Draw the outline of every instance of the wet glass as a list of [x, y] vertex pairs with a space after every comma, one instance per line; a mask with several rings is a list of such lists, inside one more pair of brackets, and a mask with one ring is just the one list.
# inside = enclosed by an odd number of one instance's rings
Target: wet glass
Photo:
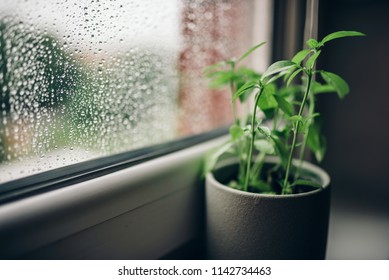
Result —
[[0, 183], [87, 160], [128, 151], [207, 131], [231, 123], [229, 94], [222, 90], [210, 90], [202, 72], [205, 66], [241, 53], [252, 44], [252, 13], [253, 1], [145, 0], [87, 1], [69, 0], [57, 1], [35, 0], [0, 0]]

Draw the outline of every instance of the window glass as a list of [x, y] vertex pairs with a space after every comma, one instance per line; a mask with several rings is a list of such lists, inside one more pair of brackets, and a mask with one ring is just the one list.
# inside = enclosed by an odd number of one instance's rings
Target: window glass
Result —
[[[87, 1], [71, 0], [54, 1], [38, 0], [0, 0], [0, 183], [59, 167], [147, 146], [210, 130], [230, 122], [229, 94], [222, 90], [210, 90], [202, 73], [204, 67], [219, 60], [240, 54], [253, 43], [253, 23], [257, 21], [255, 11], [261, 1], [215, 0], [119, 0], [113, 1], [91, 0]], [[264, 34], [269, 27], [264, 24], [254, 32]]]

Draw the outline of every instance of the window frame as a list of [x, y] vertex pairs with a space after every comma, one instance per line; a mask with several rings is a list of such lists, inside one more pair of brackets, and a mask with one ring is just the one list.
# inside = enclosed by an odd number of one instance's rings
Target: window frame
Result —
[[94, 159], [55, 169], [32, 175], [0, 184], [0, 206], [5, 203], [65, 187], [81, 182], [99, 177], [111, 173], [172, 153], [185, 149], [197, 144], [222, 136], [229, 131], [225, 126], [212, 131], [148, 147], [118, 154]]

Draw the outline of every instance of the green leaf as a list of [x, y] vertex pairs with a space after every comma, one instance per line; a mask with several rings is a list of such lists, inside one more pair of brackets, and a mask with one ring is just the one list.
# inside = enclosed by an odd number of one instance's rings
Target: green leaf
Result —
[[210, 88], [219, 88], [228, 85], [233, 78], [234, 77], [232, 72], [230, 71], [217, 71], [219, 72], [215, 72], [211, 75], [208, 76], [211, 78], [209, 85]]
[[269, 155], [274, 154], [274, 148], [272, 144], [268, 141], [264, 139], [259, 139], [261, 140], [256, 140], [254, 143], [255, 148], [261, 152]]
[[308, 132], [307, 140], [307, 144], [309, 148], [314, 154], [317, 161], [320, 162], [323, 160], [326, 150], [326, 141], [324, 137], [320, 132], [320, 128], [317, 122], [316, 122], [310, 126]]
[[303, 119], [302, 126], [301, 124], [300, 130], [303, 134], [307, 134], [311, 125], [312, 121], [312, 119], [316, 118], [316, 117], [320, 116], [320, 113], [313, 113], [313, 114], [305, 116]]
[[301, 95], [303, 92], [303, 87], [300, 85], [291, 85], [288, 87], [282, 87], [278, 90], [276, 95], [277, 95], [281, 96], [285, 98], [288, 97], [292, 97]]
[[245, 92], [238, 97], [240, 102], [243, 103], [247, 101], [253, 92], [254, 91], [254, 87], [253, 89], [250, 89]]
[[326, 36], [322, 39], [320, 43], [324, 45], [326, 42], [339, 38], [355, 36], [366, 36], [365, 34], [360, 32], [354, 31], [338, 31], [333, 33], [332, 33]]
[[315, 94], [328, 93], [332, 93], [336, 92], [335, 88], [332, 85], [328, 84], [324, 84], [319, 86], [314, 89], [311, 88], [312, 92]]
[[232, 125], [229, 130], [232, 140], [234, 140], [234, 141], [239, 139], [240, 138], [244, 135], [244, 131], [243, 130], [240, 126], [236, 125]]
[[254, 51], [266, 43], [267, 42], [263, 42], [259, 44], [254, 46], [244, 53], [237, 61], [238, 64], [240, 62], [248, 56]]
[[288, 70], [284, 71], [283, 71], [279, 73], [276, 75], [275, 75], [265, 82], [265, 85], [268, 85], [274, 82], [275, 81], [288, 73]]
[[291, 131], [290, 127], [286, 127], [288, 126], [285, 127], [281, 130], [274, 130], [272, 131], [272, 135], [278, 137], [280, 139], [284, 139], [284, 141], [287, 141], [289, 139]]
[[257, 128], [259, 132], [263, 135], [267, 137], [270, 137], [271, 136], [271, 132], [270, 128], [269, 128], [265, 126], [258, 126], [258, 128]]
[[292, 115], [294, 116], [290, 116], [288, 119], [293, 122], [302, 122], [303, 120], [302, 116], [298, 115]]
[[259, 80], [260, 76], [260, 74], [254, 70], [250, 68], [245, 67], [241, 67], [235, 70], [235, 74], [237, 77], [236, 81], [237, 80], [247, 80], [244, 82], [247, 82], [249, 80]]
[[[237, 88], [239, 88], [243, 86], [247, 81], [259, 81], [260, 76], [261, 75], [252, 69], [245, 67], [240, 67], [234, 71], [234, 75], [233, 80], [235, 83]], [[248, 90], [243, 94], [239, 96], [239, 99], [242, 103], [246, 101], [254, 90], [254, 88], [250, 90]]]
[[249, 81], [246, 83], [237, 90], [234, 94], [232, 98], [233, 101], [237, 99], [237, 98], [243, 94], [248, 90], [255, 88], [257, 86], [257, 82], [255, 81]]
[[323, 79], [329, 84], [334, 87], [339, 97], [339, 98], [343, 99], [349, 92], [349, 87], [346, 81], [336, 74], [329, 72], [324, 71], [320, 71], [320, 73]]
[[294, 114], [294, 110], [292, 104], [290, 103], [284, 98], [283, 97], [278, 95], [274, 95], [274, 97], [276, 101], [277, 102], [279, 107], [286, 115], [291, 116]]
[[302, 61], [303, 61], [312, 50], [308, 49], [305, 49], [300, 51], [292, 58], [292, 62], [294, 62], [296, 64], [300, 65]]
[[306, 40], [308, 41], [306, 42], [309, 48], [313, 49], [317, 48], [319, 44], [317, 40], [313, 39], [308, 39], [310, 40]]
[[310, 120], [314, 118], [316, 118], [320, 116], [320, 113], [316, 112], [315, 113], [308, 115], [304, 117], [304, 121]]
[[321, 50], [320, 50], [316, 52], [307, 60], [306, 65], [307, 68], [312, 68], [315, 62], [319, 56], [321, 52]]
[[[260, 76], [257, 72], [252, 69], [245, 67], [241, 67], [237, 69], [235, 69], [233, 80], [235, 82], [236, 88], [239, 88], [243, 86], [248, 81], [259, 81]], [[254, 88], [250, 90], [248, 90], [243, 94], [239, 96], [239, 100], [244, 103], [249, 97], [254, 89]]]
[[273, 95], [275, 91], [275, 89], [274, 85], [270, 84], [268, 85], [266, 85], [259, 100], [258, 105], [261, 110], [265, 110], [269, 109], [276, 108], [278, 105]]
[[322, 188], [322, 185], [318, 183], [313, 181], [307, 180], [297, 179], [299, 180], [294, 181], [291, 185], [291, 187], [299, 185], [310, 186], [314, 187], [315, 188]]
[[[248, 124], [243, 127], [243, 132], [244, 130], [245, 134], [250, 134], [251, 136], [251, 124]], [[261, 121], [260, 119], [258, 122], [258, 126]]]
[[281, 161], [281, 163], [284, 169], [286, 168], [288, 160], [288, 156], [289, 156], [287, 147], [285, 145], [276, 135], [272, 135], [271, 137], [273, 141], [275, 150], [276, 150], [279, 157]]
[[287, 81], [286, 85], [288, 88], [291, 82], [303, 69], [299, 68], [301, 69], [298, 69], [292, 73], [289, 77]]
[[296, 66], [294, 62], [288, 60], [284, 60], [282, 61], [278, 61], [269, 66], [266, 71], [262, 74], [262, 80], [267, 77], [281, 72], [289, 69]]
[[336, 92], [335, 88], [332, 85], [328, 84], [322, 84], [316, 81], [311, 81], [311, 86], [310, 90], [313, 94], [328, 93], [332, 92]]

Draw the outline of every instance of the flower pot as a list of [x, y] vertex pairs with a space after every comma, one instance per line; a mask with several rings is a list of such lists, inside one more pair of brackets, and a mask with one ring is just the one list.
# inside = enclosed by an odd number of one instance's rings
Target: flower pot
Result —
[[[328, 228], [330, 199], [330, 180], [328, 174], [320, 168], [306, 162], [303, 163], [303, 173], [322, 184], [323, 188], [304, 193], [287, 195], [269, 195], [245, 192], [231, 188], [225, 185], [228, 181], [236, 176], [238, 167], [236, 162], [227, 161], [222, 164], [212, 173], [206, 175], [206, 222], [207, 254], [210, 259], [325, 259]], [[266, 164], [274, 165], [277, 160], [269, 158]]]

